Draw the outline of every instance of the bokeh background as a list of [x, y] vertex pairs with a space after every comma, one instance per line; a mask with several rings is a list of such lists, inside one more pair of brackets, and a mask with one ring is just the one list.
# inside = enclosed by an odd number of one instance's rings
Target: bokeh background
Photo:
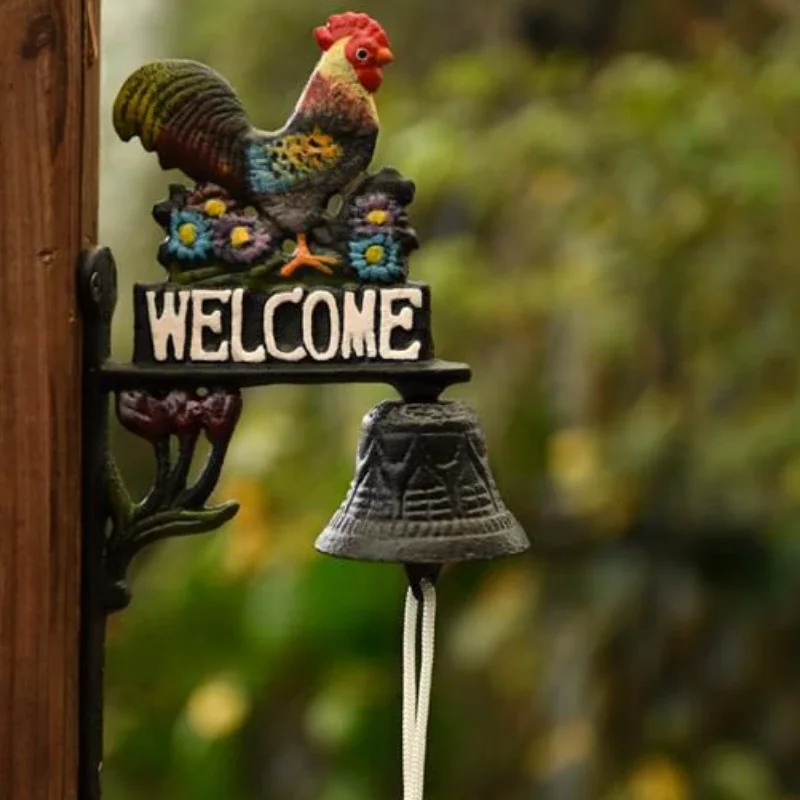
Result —
[[[450, 393], [480, 410], [501, 492], [536, 542], [530, 555], [505, 563], [455, 568], [441, 581], [439, 642], [429, 747], [428, 800], [796, 800], [800, 795], [800, 281], [800, 45], [798, 0], [362, 0], [390, 32], [397, 58], [378, 97], [383, 130], [377, 162], [395, 166], [419, 183], [413, 218], [424, 242], [411, 271], [434, 287], [437, 351], [474, 365], [475, 382]], [[400, 796], [400, 636], [404, 582], [400, 568], [337, 562], [315, 554], [312, 543], [343, 496], [350, 479], [360, 417], [389, 391], [355, 386], [250, 390], [218, 496], [243, 501], [239, 517], [213, 537], [168, 542], [136, 561], [133, 607], [111, 619], [107, 690], [106, 794], [112, 800], [380, 800]], [[102, 243], [113, 246], [122, 274], [114, 353], [130, 357], [130, 284], [158, 278], [158, 230], [147, 214], [170, 180], [138, 146], [115, 141], [109, 106], [124, 77], [152, 56], [193, 57], [214, 65], [240, 89], [255, 119], [269, 129], [284, 121], [318, 55], [309, 31], [342, 5], [318, 0], [104, 0]], [[130, 481], [142, 491], [151, 472], [150, 454], [125, 433], [115, 443]]]

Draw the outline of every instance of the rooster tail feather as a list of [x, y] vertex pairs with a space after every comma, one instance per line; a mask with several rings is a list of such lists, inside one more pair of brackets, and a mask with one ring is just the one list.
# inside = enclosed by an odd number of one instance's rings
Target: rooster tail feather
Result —
[[158, 155], [160, 165], [165, 169], [179, 169], [198, 182], [211, 181], [233, 192], [241, 191], [244, 181], [244, 149], [253, 129], [244, 108], [235, 92], [225, 79], [206, 65], [189, 60], [161, 60], [142, 66], [126, 80], [119, 92], [114, 104], [113, 119], [116, 132], [125, 142], [138, 135], [145, 150]]

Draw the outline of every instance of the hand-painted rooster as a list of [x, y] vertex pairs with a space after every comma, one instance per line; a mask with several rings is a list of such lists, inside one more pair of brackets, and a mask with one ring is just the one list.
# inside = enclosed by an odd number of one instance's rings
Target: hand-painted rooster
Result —
[[[230, 197], [237, 209], [254, 206], [269, 239], [292, 238], [297, 244], [291, 259], [280, 268], [281, 277], [291, 276], [299, 267], [309, 267], [330, 275], [332, 267], [343, 261], [335, 252], [313, 253], [308, 243], [310, 232], [327, 223], [325, 211], [331, 197], [347, 191], [365, 172], [372, 159], [380, 126], [373, 96], [382, 83], [382, 68], [394, 60], [388, 37], [380, 25], [365, 14], [349, 12], [330, 17], [326, 25], [313, 31], [322, 55], [288, 122], [278, 132], [263, 132], [252, 125], [241, 102], [229, 84], [211, 68], [194, 61], [168, 60], [144, 65], [126, 80], [114, 105], [114, 127], [124, 141], [138, 135], [146, 151], [157, 153], [162, 169], [178, 168], [198, 183], [208, 214], [219, 217], [229, 208], [224, 204]], [[394, 253], [396, 262], [405, 246], [414, 236], [407, 231], [394, 243], [385, 235], [393, 225], [408, 228], [403, 209], [413, 196], [413, 183], [399, 179], [393, 191], [373, 196], [361, 188], [344, 215], [363, 214], [361, 230], [372, 237], [364, 248], [357, 238], [339, 248], [351, 263], [381, 265]], [[172, 220], [178, 248], [203, 241], [212, 252], [214, 236], [191, 222], [192, 200], [184, 201], [184, 222]], [[225, 230], [232, 234], [225, 244], [235, 248], [254, 243], [254, 233], [242, 217], [242, 225], [230, 224]], [[224, 189], [216, 207], [208, 203], [208, 185]], [[336, 235], [327, 234], [328, 245], [336, 251]]]

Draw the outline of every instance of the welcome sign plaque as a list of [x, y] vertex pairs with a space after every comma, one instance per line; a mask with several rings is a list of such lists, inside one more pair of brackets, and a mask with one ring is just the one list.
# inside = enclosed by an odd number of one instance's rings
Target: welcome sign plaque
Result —
[[386, 287], [351, 286], [347, 287], [308, 286], [276, 287], [268, 291], [254, 291], [243, 288], [181, 288], [163, 285], [137, 286], [134, 292], [135, 339], [134, 362], [141, 365], [210, 364], [262, 365], [277, 364], [426, 362], [434, 357], [430, 321], [430, 291], [426, 285], [410, 283], [402, 286]]

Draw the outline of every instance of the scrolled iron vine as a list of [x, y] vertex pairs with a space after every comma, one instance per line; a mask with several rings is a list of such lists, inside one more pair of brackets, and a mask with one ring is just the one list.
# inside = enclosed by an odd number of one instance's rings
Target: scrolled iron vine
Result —
[[[127, 568], [132, 560], [143, 548], [164, 538], [194, 535], [213, 531], [232, 519], [240, 508], [236, 500], [209, 507], [205, 505], [218, 482], [228, 448], [242, 409], [241, 392], [229, 389], [215, 389], [204, 394], [197, 391], [173, 390], [162, 396], [143, 390], [123, 390], [116, 394], [116, 416], [128, 431], [149, 442], [153, 449], [155, 468], [152, 486], [141, 501], [135, 502], [131, 497], [113, 456], [108, 457], [105, 480], [111, 518], [111, 529], [106, 546], [106, 564], [113, 591], [109, 601], [112, 611], [123, 607], [130, 599], [126, 581]], [[199, 475], [192, 485], [187, 486], [187, 481], [202, 434], [209, 441], [211, 450]], [[177, 459], [172, 456], [172, 439], [177, 439]]]

